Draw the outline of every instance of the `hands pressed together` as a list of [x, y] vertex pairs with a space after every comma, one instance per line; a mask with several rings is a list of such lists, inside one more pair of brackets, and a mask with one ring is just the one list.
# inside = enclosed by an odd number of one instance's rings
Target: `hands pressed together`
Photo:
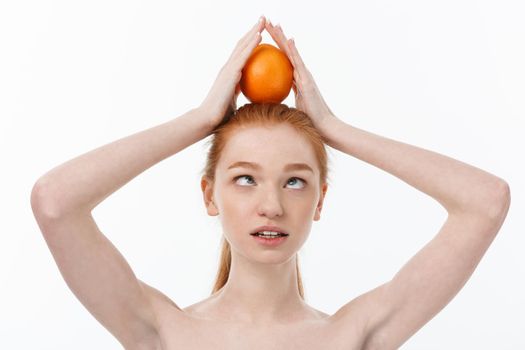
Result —
[[312, 120], [316, 128], [323, 134], [329, 123], [337, 118], [332, 112], [321, 95], [312, 75], [306, 67], [296, 47], [293, 39], [287, 39], [280, 25], [275, 26], [262, 15], [258, 22], [240, 39], [228, 60], [221, 70], [207, 96], [199, 108], [204, 111], [212, 118], [210, 122], [213, 126], [218, 125], [225, 116], [236, 109], [236, 103], [240, 90], [240, 82], [243, 68], [255, 47], [259, 45], [262, 39], [261, 34], [262, 30], [266, 29], [278, 46], [287, 56], [293, 66], [293, 82], [292, 86], [295, 96], [295, 102], [296, 108], [306, 113]]

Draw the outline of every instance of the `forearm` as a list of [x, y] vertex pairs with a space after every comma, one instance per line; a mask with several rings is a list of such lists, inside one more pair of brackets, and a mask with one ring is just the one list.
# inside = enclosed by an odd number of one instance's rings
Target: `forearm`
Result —
[[508, 193], [508, 187], [505, 181], [498, 177], [473, 166], [440, 154], [380, 136], [352, 126], [339, 119], [334, 119], [329, 128], [327, 144], [332, 147], [373, 165], [397, 177], [410, 185], [434, 198], [450, 213], [474, 213], [498, 217], [503, 210], [502, 205], [506, 200]]
[[113, 142], [90, 151], [54, 168], [40, 178], [35, 186], [37, 199], [48, 216], [58, 217], [74, 211], [82, 211], [89, 212], [107, 197], [135, 177], [155, 164], [187, 147], [208, 135], [209, 129], [203, 116], [198, 109], [194, 109], [167, 122], [117, 140]]

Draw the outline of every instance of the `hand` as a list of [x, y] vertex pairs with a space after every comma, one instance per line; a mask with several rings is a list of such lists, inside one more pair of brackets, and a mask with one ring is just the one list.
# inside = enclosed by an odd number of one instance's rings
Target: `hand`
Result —
[[298, 52], [293, 39], [287, 40], [279, 23], [275, 28], [269, 20], [266, 24], [266, 29], [282, 51], [286, 53], [294, 68], [293, 76], [294, 78], [292, 86], [295, 96], [295, 102], [296, 108], [306, 113], [312, 120], [315, 126], [322, 134], [326, 134], [329, 123], [338, 118], [333, 114], [321, 95], [312, 75], [306, 67]]
[[207, 96], [199, 107], [199, 109], [209, 116], [210, 125], [212, 130], [227, 116], [234, 112], [237, 108], [236, 103], [240, 90], [240, 82], [242, 75], [242, 70], [253, 50], [261, 42], [262, 38], [260, 33], [264, 29], [266, 20], [264, 16], [261, 16], [257, 24], [250, 29], [238, 42], [233, 52], [228, 60], [221, 70]]

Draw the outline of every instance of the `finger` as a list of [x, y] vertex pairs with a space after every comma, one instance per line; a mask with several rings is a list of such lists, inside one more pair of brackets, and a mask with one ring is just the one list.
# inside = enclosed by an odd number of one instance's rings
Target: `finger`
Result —
[[252, 37], [257, 32], [261, 33], [264, 28], [265, 28], [266, 20], [264, 16], [261, 16], [258, 21], [242, 38], [239, 42], [238, 47], [243, 48], [247, 45], [249, 44], [251, 36]]
[[306, 71], [306, 67], [300, 56], [298, 51], [295, 45], [295, 41], [292, 37], [287, 43], [288, 48], [289, 48], [292, 59], [298, 69], [298, 74], [305, 73]]
[[244, 65], [256, 46], [261, 42], [262, 38], [261, 34], [256, 30], [251, 37], [247, 37], [246, 47], [238, 47], [233, 51], [226, 64], [228, 66], [236, 72], [241, 70], [244, 66]]
[[229, 58], [231, 60], [236, 57], [245, 49], [247, 45], [249, 45], [253, 38], [256, 33], [260, 33], [264, 28], [266, 21], [265, 17], [261, 15], [258, 22], [253, 26], [251, 30], [246, 33], [237, 43]]
[[268, 31], [272, 38], [277, 44], [281, 49], [286, 50], [284, 43], [281, 38], [278, 34], [276, 29], [269, 19], [265, 25], [265, 29]]
[[286, 44], [286, 38], [284, 34], [280, 25], [279, 23], [278, 25], [274, 27], [270, 20], [267, 24], [266, 27], [267, 31], [269, 32], [272, 38], [277, 44], [281, 50], [285, 52], [289, 58], [290, 60], [290, 53], [288, 48]]
[[[293, 79], [294, 83], [298, 81], [301, 81], [301, 73], [297, 66], [296, 61], [295, 63], [294, 58], [291, 53], [290, 60], [293, 66]], [[293, 39], [288, 39], [291, 40]]]
[[235, 95], [238, 95], [239, 94], [241, 89], [240, 88], [240, 83], [237, 83], [235, 90]]
[[238, 61], [242, 68], [251, 54], [253, 52], [254, 48], [258, 46], [262, 39], [262, 35], [258, 32], [254, 32], [256, 33], [249, 39], [251, 39], [248, 43], [246, 47], [240, 51], [237, 58], [240, 61]]

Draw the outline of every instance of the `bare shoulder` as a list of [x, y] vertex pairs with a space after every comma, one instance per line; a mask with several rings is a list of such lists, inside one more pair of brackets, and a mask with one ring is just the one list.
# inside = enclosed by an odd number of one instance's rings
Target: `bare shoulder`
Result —
[[494, 239], [503, 221], [468, 213], [451, 213], [436, 236], [411, 258], [394, 276], [391, 280], [356, 298], [341, 308], [333, 317], [337, 324], [358, 325], [366, 342], [363, 348], [397, 349], [445, 307], [465, 284]]
[[[170, 298], [159, 290], [144, 282], [139, 280], [140, 284], [148, 298], [148, 299], [155, 311], [156, 317], [161, 318], [167, 311], [175, 315], [181, 315], [185, 312]], [[159, 321], [163, 321], [160, 318]]]

